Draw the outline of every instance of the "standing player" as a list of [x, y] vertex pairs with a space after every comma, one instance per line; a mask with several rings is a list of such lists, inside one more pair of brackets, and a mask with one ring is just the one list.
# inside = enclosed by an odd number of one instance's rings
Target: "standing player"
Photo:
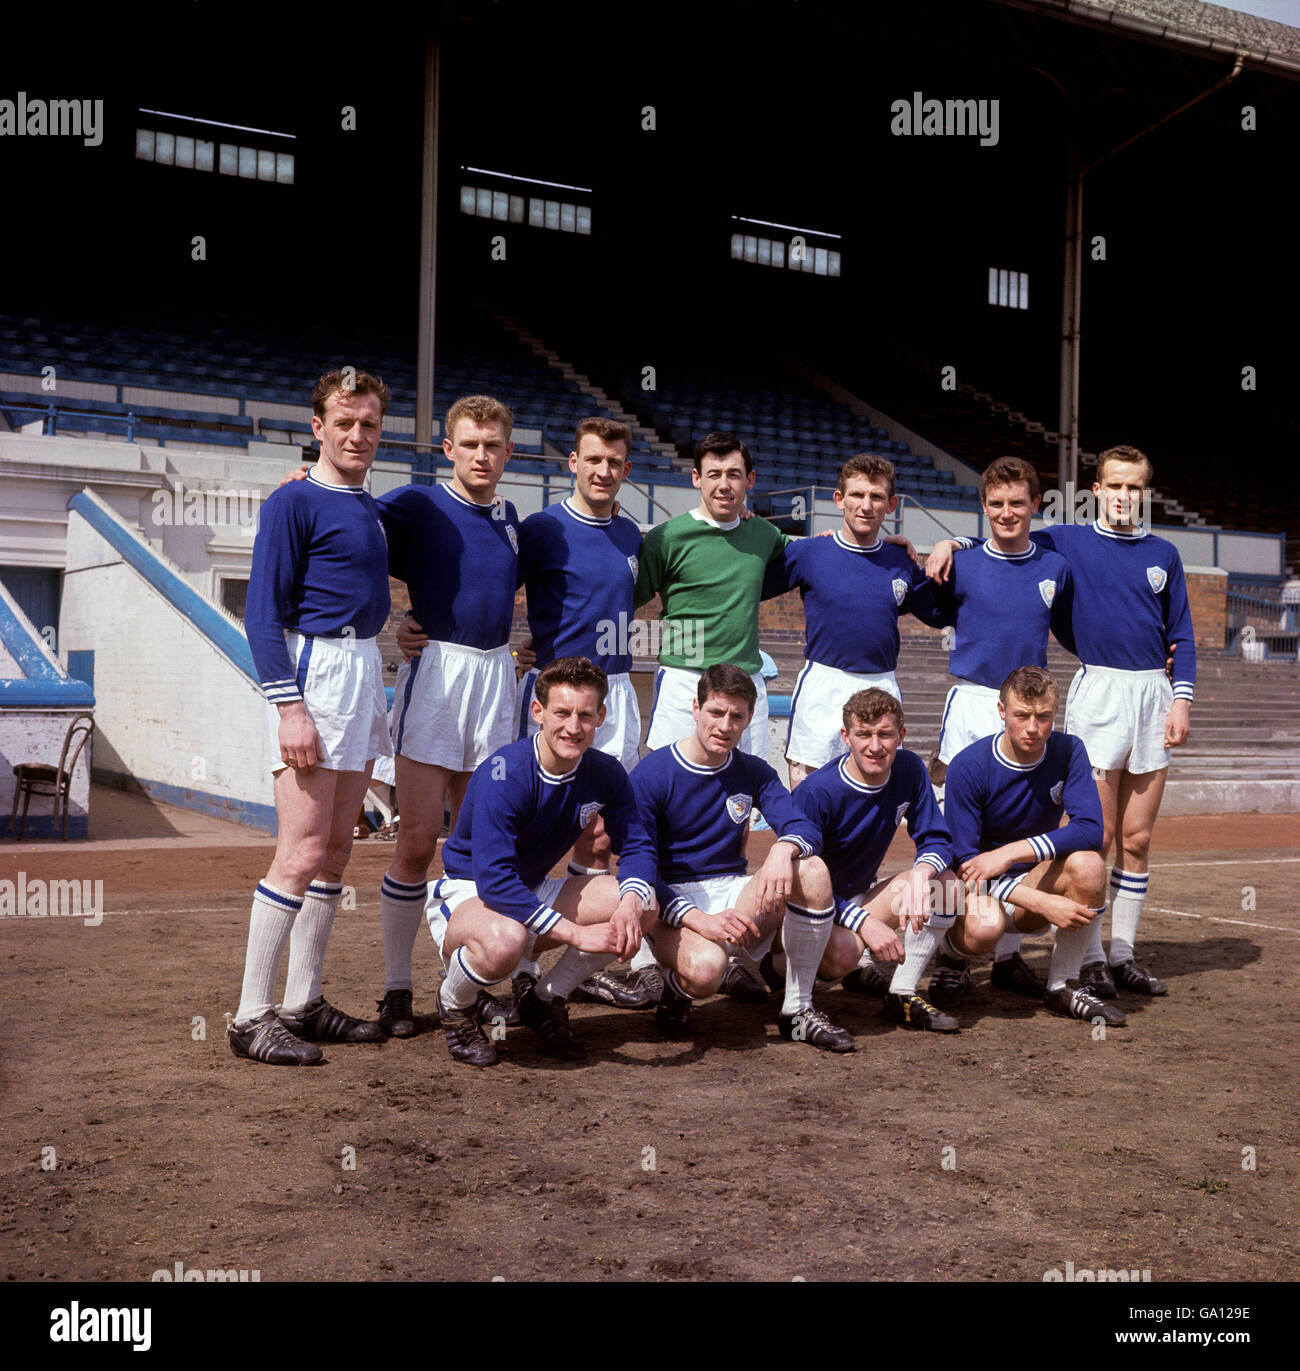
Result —
[[[956, 1032], [958, 1021], [925, 1000], [918, 992], [919, 974], [947, 930], [951, 944], [969, 956], [992, 947], [979, 917], [954, 922], [963, 901], [958, 880], [951, 870], [952, 846], [921, 759], [901, 746], [906, 733], [902, 705], [890, 691], [875, 687], [854, 693], [842, 707], [842, 740], [848, 753], [826, 763], [799, 786], [794, 802], [815, 824], [835, 895], [835, 925], [820, 968], [822, 976], [838, 980], [869, 959], [880, 971], [893, 967], [884, 1006], [886, 1017], [913, 1029]], [[879, 866], [904, 818], [917, 855], [911, 871], [877, 882]], [[980, 902], [988, 897], [976, 896], [964, 902], [967, 915], [981, 915]], [[903, 943], [895, 930], [907, 924]]]
[[[442, 448], [454, 467], [451, 481], [431, 486], [403, 485], [378, 501], [388, 538], [390, 572], [408, 584], [415, 619], [428, 636], [427, 646], [400, 666], [395, 687], [392, 739], [402, 814], [394, 857], [380, 887], [386, 978], [379, 1021], [393, 1036], [408, 1037], [416, 1032], [412, 1003], [412, 948], [427, 898], [427, 875], [442, 829], [445, 802], [449, 795], [453, 827], [473, 770], [513, 737], [514, 664], [508, 645], [517, 577], [519, 519], [513, 505], [495, 494], [511, 451], [512, 411], [490, 396], [468, 396], [455, 401], [447, 415]], [[444, 926], [436, 917], [430, 922], [437, 942]]]
[[[1071, 628], [1081, 662], [1067, 696], [1065, 728], [1083, 739], [1096, 777], [1104, 821], [1103, 853], [1116, 849], [1110, 884], [1112, 919], [1109, 965], [1102, 949], [1101, 919], [1091, 929], [1081, 982], [1103, 998], [1114, 998], [1116, 982], [1136, 994], [1164, 995], [1168, 987], [1136, 962], [1134, 944], [1148, 885], [1149, 848], [1170, 761], [1170, 750], [1188, 739], [1196, 670], [1195, 640], [1181, 558], [1173, 544], [1150, 533], [1140, 522], [1141, 507], [1152, 478], [1151, 462], [1138, 449], [1114, 446], [1100, 454], [1093, 493], [1099, 502], [1099, 516], [1093, 524], [1052, 526], [1034, 533], [1033, 539], [1060, 552], [1069, 565], [1075, 586]], [[941, 577], [953, 544], [937, 544], [927, 570]], [[1164, 667], [1171, 651], [1174, 655], [1172, 688]]]
[[[1071, 652], [1075, 650], [1069, 627], [1074, 584], [1063, 556], [1031, 539], [1029, 525], [1039, 506], [1040, 488], [1036, 469], [1021, 459], [1005, 457], [995, 460], [982, 474], [981, 498], [990, 533], [987, 541], [955, 554], [946, 584], [936, 587], [936, 598], [943, 613], [940, 622], [956, 625], [950, 655], [950, 673], [957, 679], [947, 696], [941, 724], [937, 762], [930, 774], [940, 784], [948, 764], [965, 747], [1000, 730], [999, 690], [1009, 668], [1026, 664], [1046, 668], [1049, 631]], [[1036, 998], [1043, 996], [1046, 983], [1023, 961], [1018, 933], [1009, 930], [998, 943], [991, 981], [997, 987]]]
[[712, 433], [696, 444], [692, 480], [702, 499], [699, 507], [653, 528], [644, 539], [635, 594], [637, 606], [661, 596], [663, 634], [647, 746], [651, 750], [667, 746], [694, 730], [693, 710], [700, 670], [726, 662], [748, 673], [757, 695], [751, 720], [738, 745], [745, 752], [765, 758], [768, 753], [768, 709], [758, 644], [758, 613], [766, 572], [790, 540], [765, 518], [741, 518], [756, 476], [747, 446], [732, 433]]
[[842, 527], [831, 536], [788, 541], [780, 559], [770, 566], [764, 589], [765, 597], [798, 588], [803, 596], [806, 624], [806, 663], [797, 680], [792, 702], [786, 750], [792, 788], [798, 786], [812, 771], [843, 754], [842, 713], [845, 699], [856, 692], [878, 686], [902, 700], [895, 674], [900, 646], [898, 618], [909, 611], [929, 624], [935, 622], [933, 589], [904, 548], [885, 541], [880, 535], [881, 524], [897, 507], [894, 464], [878, 456], [858, 455], [843, 463], [833, 500], [843, 515]]
[[[659, 918], [653, 940], [666, 985], [655, 1015], [660, 1032], [676, 1038], [689, 1035], [692, 1001], [717, 993], [729, 965], [729, 953], [747, 944], [761, 958], [780, 929], [787, 958], [785, 997], [779, 1019], [780, 1037], [836, 1052], [853, 1051], [853, 1038], [812, 1005], [813, 984], [830, 934], [834, 911], [829, 874], [816, 853], [816, 834], [768, 763], [738, 749], [752, 718], [756, 691], [749, 674], [742, 666], [712, 665], [699, 677], [690, 734], [644, 757], [632, 776], [642, 825], [657, 847]], [[751, 811], [758, 806], [778, 835], [759, 873], [747, 876], [746, 849]]]
[[[1002, 685], [998, 709], [1005, 731], [971, 744], [954, 758], [947, 775], [945, 816], [953, 842], [954, 863], [969, 891], [985, 889], [1004, 905], [1006, 927], [1032, 934], [1056, 927], [1044, 1005], [1062, 1016], [1123, 1026], [1127, 1017], [1115, 1006], [1106, 1003], [1078, 982], [1090, 926], [1104, 910], [1105, 865], [1099, 851], [1102, 839], [1101, 812], [1084, 745], [1079, 738], [1052, 731], [1058, 689], [1050, 673], [1033, 665], [1012, 670]], [[967, 982], [968, 959], [960, 947], [943, 947], [930, 992], [936, 1002], [958, 1004]], [[1003, 932], [1003, 920], [995, 915], [994, 934]]]
[[[341, 892], [355, 821], [375, 758], [385, 751], [386, 707], [376, 636], [388, 617], [387, 550], [376, 504], [362, 487], [377, 450], [390, 390], [370, 374], [333, 371], [321, 377], [313, 391], [312, 429], [321, 446], [319, 461], [306, 479], [273, 492], [262, 508], [249, 585], [246, 631], [268, 705], [273, 746], [280, 762], [273, 768], [278, 831], [275, 857], [253, 900], [240, 1005], [227, 1030], [234, 1055], [276, 1065], [308, 1065], [323, 1059], [318, 1043], [381, 1041], [380, 1025], [351, 1018], [328, 1004], [321, 992], [323, 959]], [[274, 1013], [274, 979], [287, 941], [289, 962], [281, 1017]]]
[[[616, 958], [632, 954], [653, 917], [651, 894], [655, 873], [654, 851], [637, 818], [635, 798], [626, 772], [614, 758], [593, 748], [595, 734], [604, 721], [605, 673], [582, 657], [554, 661], [539, 673], [530, 710], [541, 731], [498, 749], [474, 773], [455, 831], [442, 850], [446, 876], [431, 886], [429, 920], [442, 919], [446, 929], [442, 947], [447, 974], [439, 994], [439, 1009], [453, 1059], [479, 1066], [494, 1064], [498, 1054], [483, 1032], [475, 1004], [488, 985], [510, 976], [521, 959], [562, 943], [569, 947], [549, 973], [527, 989], [518, 1003], [519, 1019], [539, 1034], [545, 1054], [567, 1061], [587, 1056], [569, 1028], [566, 999], [578, 984]], [[607, 876], [552, 877], [548, 874], [596, 812], [602, 813], [612, 842], [620, 857], [620, 881]]]

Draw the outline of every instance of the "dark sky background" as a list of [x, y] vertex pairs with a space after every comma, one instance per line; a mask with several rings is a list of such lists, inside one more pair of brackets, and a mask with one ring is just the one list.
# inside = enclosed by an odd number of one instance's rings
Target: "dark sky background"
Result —
[[[1215, 82], [1230, 65], [975, 0], [859, 7], [805, 3], [588, 8], [499, 4], [297, 11], [199, 3], [7, 18], [0, 97], [103, 98], [106, 136], [98, 149], [69, 140], [1, 138], [5, 313], [126, 321], [149, 316], [275, 333], [305, 326], [326, 350], [369, 328], [415, 343], [424, 39], [430, 24], [443, 34], [439, 347], [455, 349], [458, 320], [482, 306], [505, 309], [564, 342], [593, 370], [670, 354], [725, 365], [788, 350], [812, 360], [888, 411], [898, 376], [915, 381], [914, 357], [957, 366], [959, 375], [1056, 427], [1067, 103], [1047, 74], [1071, 91], [1085, 159], [1099, 154]], [[1127, 440], [1212, 478], [1226, 457], [1261, 462], [1263, 479], [1289, 480], [1298, 437], [1290, 406], [1296, 372], [1295, 174], [1300, 82], [1246, 72], [1231, 86], [1089, 173], [1084, 235], [1105, 235], [1107, 261], [1086, 263], [1083, 311], [1083, 436], [1086, 447]], [[296, 134], [296, 184], [262, 184], [137, 162], [132, 155], [140, 105]], [[504, 227], [460, 215], [456, 201], [462, 163], [592, 187], [592, 238], [510, 227], [506, 263], [490, 261], [489, 239]], [[733, 213], [842, 234], [843, 275], [838, 281], [732, 263], [727, 255]], [[890, 103], [919, 90], [926, 96], [999, 100], [999, 141], [893, 136]], [[1016, 313], [985, 304], [990, 264], [1029, 272], [1032, 308]], [[1241, 367], [1258, 367], [1258, 390], [1241, 392]], [[1241, 130], [1244, 104], [1256, 106], [1258, 130]], [[207, 261], [191, 261], [193, 235], [205, 236]], [[341, 129], [343, 105], [356, 107], [356, 131]], [[655, 106], [656, 131], [640, 128], [645, 105]]]

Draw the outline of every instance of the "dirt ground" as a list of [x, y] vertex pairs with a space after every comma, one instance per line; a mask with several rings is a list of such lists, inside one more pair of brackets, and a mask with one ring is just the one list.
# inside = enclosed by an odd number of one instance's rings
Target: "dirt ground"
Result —
[[[0, 879], [102, 879], [106, 914], [98, 928], [71, 918], [0, 918], [5, 993], [0, 1045], [4, 1161], [0, 1267], [7, 1279], [147, 1280], [160, 1267], [259, 1271], [261, 1281], [359, 1279], [934, 1279], [1035, 1281], [1063, 1266], [1150, 1269], [1152, 1281], [1290, 1279], [1299, 1256], [1295, 975], [1300, 961], [1299, 816], [1163, 819], [1141, 937], [1141, 957], [1171, 985], [1167, 1000], [1121, 997], [1130, 1025], [1105, 1035], [989, 987], [987, 966], [977, 968], [960, 1035], [944, 1037], [886, 1026], [876, 1002], [831, 989], [818, 1002], [857, 1036], [857, 1053], [836, 1057], [776, 1038], [776, 1003], [748, 1007], [718, 998], [697, 1009], [693, 1044], [660, 1042], [651, 1015], [575, 1006], [572, 1018], [592, 1056], [575, 1067], [540, 1056], [527, 1029], [511, 1030], [503, 1063], [485, 1072], [452, 1063], [432, 1020], [410, 1041], [327, 1049], [327, 1063], [311, 1070], [275, 1069], [234, 1059], [225, 1043], [223, 1014], [237, 1001], [251, 888], [269, 862], [269, 846], [41, 845], [0, 855]], [[348, 874], [357, 906], [339, 913], [326, 966], [325, 993], [349, 1012], [371, 1014], [383, 982], [377, 887], [392, 845], [358, 843]], [[423, 934], [416, 947], [417, 1010], [431, 1015], [439, 960]], [[1028, 943], [1031, 964], [1046, 967], [1046, 943]], [[897, 842], [890, 863], [908, 864], [908, 845]]]

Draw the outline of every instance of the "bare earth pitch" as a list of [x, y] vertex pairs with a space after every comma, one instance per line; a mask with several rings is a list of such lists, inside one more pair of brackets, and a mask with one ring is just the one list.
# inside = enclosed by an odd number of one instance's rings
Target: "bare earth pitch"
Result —
[[[819, 1000], [859, 1041], [856, 1054], [836, 1057], [777, 1040], [776, 1009], [716, 999], [697, 1009], [694, 1044], [662, 1043], [649, 1016], [578, 1005], [571, 1011], [592, 1059], [572, 1068], [539, 1055], [527, 1030], [511, 1030], [503, 1066], [485, 1073], [452, 1064], [438, 1031], [383, 1046], [329, 1047], [325, 1066], [290, 1071], [235, 1061], [225, 1045], [223, 1012], [235, 1007], [250, 890], [267, 863], [263, 846], [92, 852], [49, 843], [39, 853], [4, 853], [0, 878], [102, 879], [106, 917], [98, 928], [70, 918], [0, 918], [6, 1002], [0, 1044], [5, 1151], [0, 1233], [6, 1279], [143, 1280], [162, 1267], [260, 1271], [260, 1279], [792, 1279], [1041, 1279], [1052, 1268], [1150, 1269], [1152, 1280], [1287, 1278], [1297, 1261], [1296, 976], [1300, 960], [1300, 817], [1163, 818], [1156, 833], [1151, 896], [1143, 916], [1143, 955], [1171, 987], [1167, 1000], [1120, 999], [1131, 1024], [1096, 1042], [1092, 1029], [992, 989], [981, 966], [955, 1038], [887, 1028], [877, 1004], [835, 988]], [[340, 911], [326, 962], [326, 994], [348, 1012], [370, 1015], [382, 960], [377, 890], [392, 847], [359, 843], [346, 876], [358, 906]], [[431, 1014], [438, 959], [426, 937], [416, 944], [416, 1009]], [[904, 837], [883, 869], [911, 861]], [[1045, 966], [1045, 943], [1029, 942], [1030, 964]]]

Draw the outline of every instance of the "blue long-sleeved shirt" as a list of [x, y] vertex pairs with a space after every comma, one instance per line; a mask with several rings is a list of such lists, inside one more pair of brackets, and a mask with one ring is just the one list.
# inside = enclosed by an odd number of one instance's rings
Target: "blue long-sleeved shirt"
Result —
[[631, 777], [641, 823], [656, 849], [658, 864], [657, 894], [661, 921], [676, 927], [694, 903], [671, 888], [677, 883], [695, 882], [714, 876], [744, 874], [747, 870], [746, 846], [752, 809], [758, 808], [781, 840], [792, 842], [801, 856], [817, 854], [820, 836], [804, 814], [799, 810], [772, 767], [760, 758], [735, 749], [721, 766], [712, 768], [689, 762], [675, 744], [655, 750], [639, 762]]
[[541, 765], [537, 737], [521, 739], [501, 748], [479, 766], [471, 778], [454, 833], [443, 846], [443, 865], [448, 877], [474, 880], [479, 898], [493, 911], [518, 921], [538, 935], [548, 932], [561, 917], [558, 911], [538, 901], [533, 891], [599, 812], [619, 862], [620, 893], [636, 892], [648, 905], [657, 873], [654, 849], [637, 816], [637, 806], [628, 777], [618, 760], [593, 748], [584, 753], [574, 770], [561, 776], [546, 771]]
[[389, 615], [388, 552], [376, 502], [362, 487], [332, 485], [320, 480], [313, 470], [304, 480], [291, 482], [274, 491], [262, 505], [254, 547], [245, 614], [245, 630], [264, 695], [271, 703], [286, 704], [302, 700], [302, 685], [286, 646], [285, 631], [295, 631], [306, 636], [372, 638], [380, 632]]

